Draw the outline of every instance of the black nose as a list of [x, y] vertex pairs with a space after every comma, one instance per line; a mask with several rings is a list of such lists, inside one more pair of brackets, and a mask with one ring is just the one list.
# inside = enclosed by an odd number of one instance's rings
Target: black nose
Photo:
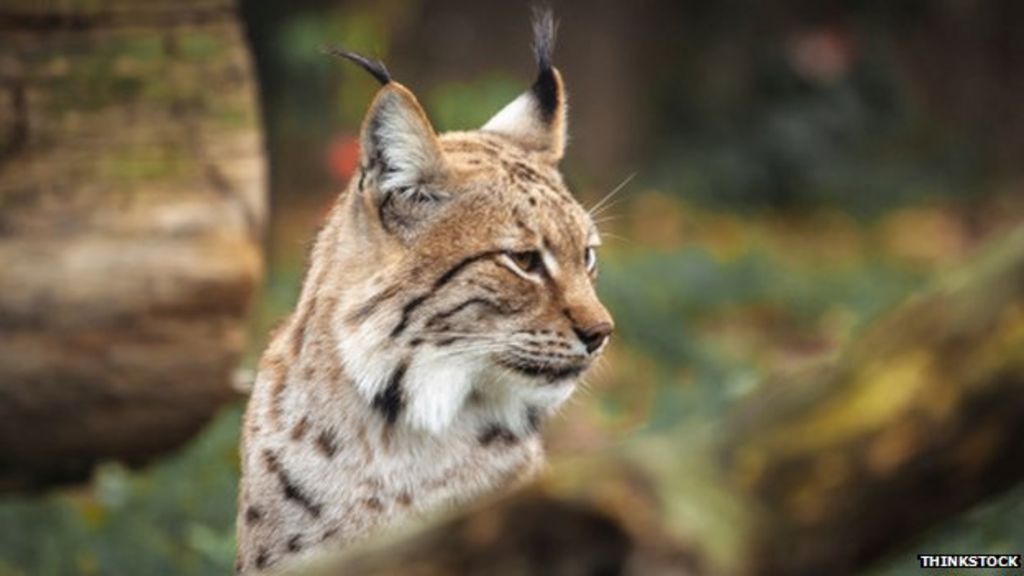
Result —
[[584, 329], [574, 328], [575, 332], [585, 346], [588, 353], [592, 353], [601, 347], [613, 330], [613, 325], [609, 322], [602, 322], [593, 326]]

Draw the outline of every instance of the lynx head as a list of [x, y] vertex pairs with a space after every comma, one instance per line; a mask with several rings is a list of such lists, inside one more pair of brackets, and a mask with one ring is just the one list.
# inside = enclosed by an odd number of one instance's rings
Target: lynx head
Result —
[[569, 192], [558, 167], [566, 146], [567, 101], [561, 74], [550, 63], [555, 24], [547, 12], [535, 20], [535, 50], [540, 71], [531, 88], [514, 100], [478, 130], [437, 134], [411, 91], [393, 80], [382, 65], [346, 51], [333, 51], [362, 65], [383, 84], [367, 114], [361, 131], [361, 169], [338, 205], [316, 248], [334, 252], [320, 289], [334, 292], [340, 304], [334, 328], [344, 367], [366, 399], [389, 420], [440, 433], [470, 404], [518, 433], [535, 428], [538, 419], [568, 399], [579, 376], [601, 352], [613, 328], [612, 319], [594, 292], [599, 236], [591, 218]]

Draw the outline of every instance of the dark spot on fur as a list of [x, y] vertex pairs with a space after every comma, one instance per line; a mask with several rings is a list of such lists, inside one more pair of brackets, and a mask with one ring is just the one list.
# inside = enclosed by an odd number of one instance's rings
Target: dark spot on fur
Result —
[[295, 484], [288, 482], [283, 482], [283, 493], [286, 499], [293, 501], [299, 504], [310, 513], [313, 517], [318, 518], [321, 513], [321, 506], [312, 502]]
[[261, 570], [267, 567], [269, 562], [269, 558], [268, 551], [264, 548], [261, 547], [258, 551], [257, 555], [255, 559], [255, 564], [256, 568]]
[[487, 447], [497, 443], [507, 445], [516, 444], [520, 439], [510, 431], [502, 426], [497, 424], [492, 424], [485, 429], [480, 435], [478, 439], [481, 445]]
[[263, 516], [262, 510], [255, 506], [248, 506], [245, 512], [245, 521], [247, 525], [253, 525], [257, 523], [262, 520]]
[[291, 439], [294, 441], [300, 441], [304, 436], [308, 428], [308, 418], [304, 415], [299, 421], [293, 428], [291, 434]]
[[291, 536], [288, 540], [286, 545], [288, 551], [293, 553], [301, 551], [302, 547], [301, 540], [301, 535], [296, 534]]
[[380, 499], [376, 497], [371, 497], [364, 500], [364, 505], [369, 509], [373, 511], [378, 512], [383, 509], [383, 505]]
[[531, 406], [526, 409], [526, 416], [528, 425], [531, 432], [535, 432], [539, 429], [540, 423], [540, 413], [538, 408]]
[[397, 502], [403, 507], [407, 507], [411, 505], [413, 500], [412, 495], [407, 491], [402, 491], [397, 498]]
[[408, 365], [408, 361], [404, 361], [399, 364], [390, 377], [389, 382], [386, 388], [375, 396], [372, 403], [373, 408], [382, 414], [390, 425], [394, 425], [404, 407], [405, 402], [402, 384]]
[[359, 191], [363, 191], [365, 187], [365, 181], [367, 169], [366, 165], [359, 165], [359, 177], [357, 186]]
[[299, 505], [315, 518], [319, 518], [323, 507], [317, 503], [297, 485], [283, 467], [276, 454], [269, 450], [264, 450], [263, 455], [265, 464], [268, 471], [276, 475], [282, 488], [284, 498], [289, 501], [295, 502]]
[[317, 437], [315, 441], [315, 445], [318, 451], [326, 457], [331, 458], [337, 453], [338, 447], [333, 434], [328, 430], [323, 430]]
[[338, 527], [332, 527], [324, 532], [321, 538], [321, 541], [325, 541], [330, 539], [334, 537], [338, 532]]

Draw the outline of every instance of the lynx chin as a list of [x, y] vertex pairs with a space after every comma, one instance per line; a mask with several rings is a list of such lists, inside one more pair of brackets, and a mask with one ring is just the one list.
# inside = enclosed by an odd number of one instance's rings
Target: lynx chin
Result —
[[402, 521], [522, 483], [543, 467], [544, 455], [538, 429], [573, 393], [577, 380], [601, 352], [613, 328], [612, 319], [595, 294], [599, 237], [591, 218], [569, 192], [558, 167], [566, 145], [567, 102], [562, 77], [550, 62], [555, 28], [551, 13], [540, 13], [534, 24], [538, 76], [532, 86], [477, 130], [437, 134], [411, 91], [393, 80], [383, 65], [342, 50], [331, 51], [359, 64], [382, 84], [367, 113], [361, 129], [361, 164], [353, 180], [339, 197], [315, 243], [299, 302], [264, 353], [244, 422], [236, 572], [256, 573], [321, 548], [339, 549]]

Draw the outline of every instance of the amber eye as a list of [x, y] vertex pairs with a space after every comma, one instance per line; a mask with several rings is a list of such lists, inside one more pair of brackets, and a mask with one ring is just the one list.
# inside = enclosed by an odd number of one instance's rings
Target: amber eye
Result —
[[593, 273], [596, 269], [597, 263], [597, 259], [596, 250], [592, 247], [588, 247], [585, 252], [584, 259], [585, 266], [587, 273]]
[[505, 254], [513, 264], [521, 271], [527, 274], [535, 274], [541, 272], [543, 268], [543, 259], [539, 251], [510, 252]]

